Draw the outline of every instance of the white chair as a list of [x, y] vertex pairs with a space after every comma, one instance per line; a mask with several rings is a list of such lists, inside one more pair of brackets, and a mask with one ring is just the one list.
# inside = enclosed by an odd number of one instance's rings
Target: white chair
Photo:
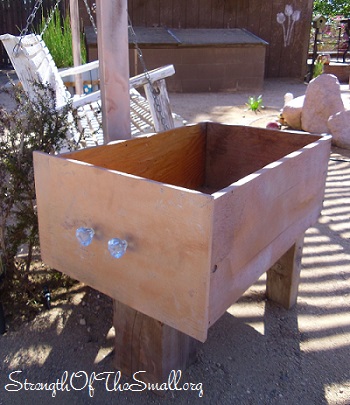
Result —
[[[62, 78], [78, 74], [98, 68], [100, 62], [96, 61], [87, 64], [59, 71], [45, 43], [39, 35], [29, 34], [22, 37], [4, 34], [0, 38], [8, 54], [13, 66], [22, 85], [31, 100], [35, 100], [37, 96], [34, 82], [48, 84], [55, 92], [57, 110], [71, 101], [78, 114], [80, 130], [84, 131], [85, 147], [103, 143], [102, 122], [100, 100], [100, 91], [98, 90], [89, 94], [77, 95], [72, 96], [68, 91]], [[156, 132], [175, 127], [165, 83], [165, 78], [172, 75], [176, 72], [171, 64], [166, 66], [135, 77], [130, 79], [130, 105], [131, 133], [133, 137], [143, 133]], [[142, 86], [144, 87], [147, 100], [135, 89]], [[177, 117], [177, 121], [182, 125], [181, 118]], [[77, 134], [72, 131], [75, 138]]]

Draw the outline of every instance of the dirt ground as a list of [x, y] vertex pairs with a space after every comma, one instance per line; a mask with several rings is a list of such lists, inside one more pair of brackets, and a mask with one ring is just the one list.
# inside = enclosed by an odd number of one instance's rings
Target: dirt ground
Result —
[[[114, 372], [112, 358], [114, 331], [112, 324], [112, 304], [109, 298], [81, 284], [75, 284], [68, 292], [64, 289], [53, 291], [51, 311], [43, 309], [31, 322], [20, 323], [0, 337], [0, 405], [45, 403], [66, 404], [190, 404], [206, 404], [263, 405], [276, 404], [281, 405], [312, 404], [347, 405], [350, 401], [350, 150], [333, 148], [330, 161], [322, 217], [306, 233], [303, 254], [301, 280], [297, 305], [288, 311], [265, 299], [265, 275], [241, 297], [209, 331], [208, 341], [200, 345], [196, 362], [182, 373], [178, 387], [185, 389], [169, 391], [160, 396], [148, 391], [114, 391], [112, 383], [106, 387], [103, 381], [95, 381], [92, 385], [95, 391], [89, 390], [86, 380], [95, 373]], [[296, 96], [304, 94], [306, 87], [302, 82], [290, 80], [267, 80], [261, 93], [266, 107], [258, 115], [245, 109], [248, 93], [170, 94], [173, 110], [190, 122], [209, 120], [231, 123], [262, 126], [277, 117], [285, 92], [292, 92]], [[57, 391], [55, 398], [52, 386], [50, 391], [29, 390], [40, 387], [24, 383], [53, 383], [69, 377], [63, 391]], [[349, 86], [342, 86], [344, 100], [350, 109]], [[135, 382], [122, 375], [121, 382]], [[193, 383], [192, 390], [185, 390], [186, 383]]]

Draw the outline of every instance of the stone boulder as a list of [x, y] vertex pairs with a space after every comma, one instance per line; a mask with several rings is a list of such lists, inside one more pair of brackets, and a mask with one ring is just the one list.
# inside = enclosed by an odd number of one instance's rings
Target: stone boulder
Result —
[[301, 124], [301, 116], [304, 102], [305, 96], [301, 96], [293, 99], [287, 102], [284, 106], [282, 110], [282, 116], [285, 123], [291, 128], [292, 128], [296, 130], [300, 130], [302, 129]]
[[341, 111], [336, 114], [331, 116], [328, 121], [329, 132], [332, 134], [332, 143], [339, 147], [350, 149], [350, 109], [345, 111]]
[[306, 90], [304, 103], [301, 115], [301, 126], [304, 131], [321, 134], [322, 133], [329, 133], [328, 122], [329, 117], [339, 112], [344, 111], [344, 105], [341, 96], [340, 85], [336, 76], [328, 74], [323, 74], [310, 81]]

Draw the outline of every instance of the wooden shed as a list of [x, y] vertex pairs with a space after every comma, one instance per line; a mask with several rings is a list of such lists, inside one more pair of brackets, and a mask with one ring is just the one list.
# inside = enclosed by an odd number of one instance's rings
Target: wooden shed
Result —
[[220, 28], [240, 28], [245, 29], [268, 43], [266, 51], [265, 77], [303, 77], [306, 72], [306, 65], [313, 6], [313, 0], [270, 0], [266, 1], [256, 0], [141, 0], [128, 0], [128, 6], [129, 14], [134, 26], [178, 28], [203, 28], [207, 29]]
[[[311, 25], [313, 0], [272, 0], [268, 2], [262, 2], [258, 0], [191, 0], [187, 1], [179, 0], [128, 0], [129, 15], [137, 37], [129, 37], [130, 55], [130, 74], [134, 75], [142, 72], [143, 66], [138, 60], [138, 52], [133, 52], [135, 39], [143, 54], [147, 67], [152, 69], [169, 62], [175, 66], [176, 75], [167, 82], [169, 90], [189, 92], [206, 91], [222, 91], [249, 90], [262, 88], [264, 77], [289, 77], [302, 78], [306, 75], [309, 38]], [[88, 22], [85, 28], [87, 37], [89, 60], [97, 59], [96, 37]]]

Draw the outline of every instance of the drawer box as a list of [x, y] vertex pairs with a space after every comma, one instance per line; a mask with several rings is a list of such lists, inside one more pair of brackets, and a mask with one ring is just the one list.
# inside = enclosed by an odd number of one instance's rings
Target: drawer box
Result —
[[[208, 328], [266, 271], [271, 267], [318, 218], [322, 206], [331, 137], [211, 123], [202, 123], [157, 134], [55, 156], [34, 152], [34, 164], [42, 258], [48, 265], [85, 283], [130, 307], [202, 341], [206, 341]], [[108, 249], [108, 241], [114, 238], [126, 240], [129, 247], [120, 259], [113, 258]], [[82, 246], [76, 238], [76, 230], [82, 227], [93, 228], [94, 236], [90, 245]]]

